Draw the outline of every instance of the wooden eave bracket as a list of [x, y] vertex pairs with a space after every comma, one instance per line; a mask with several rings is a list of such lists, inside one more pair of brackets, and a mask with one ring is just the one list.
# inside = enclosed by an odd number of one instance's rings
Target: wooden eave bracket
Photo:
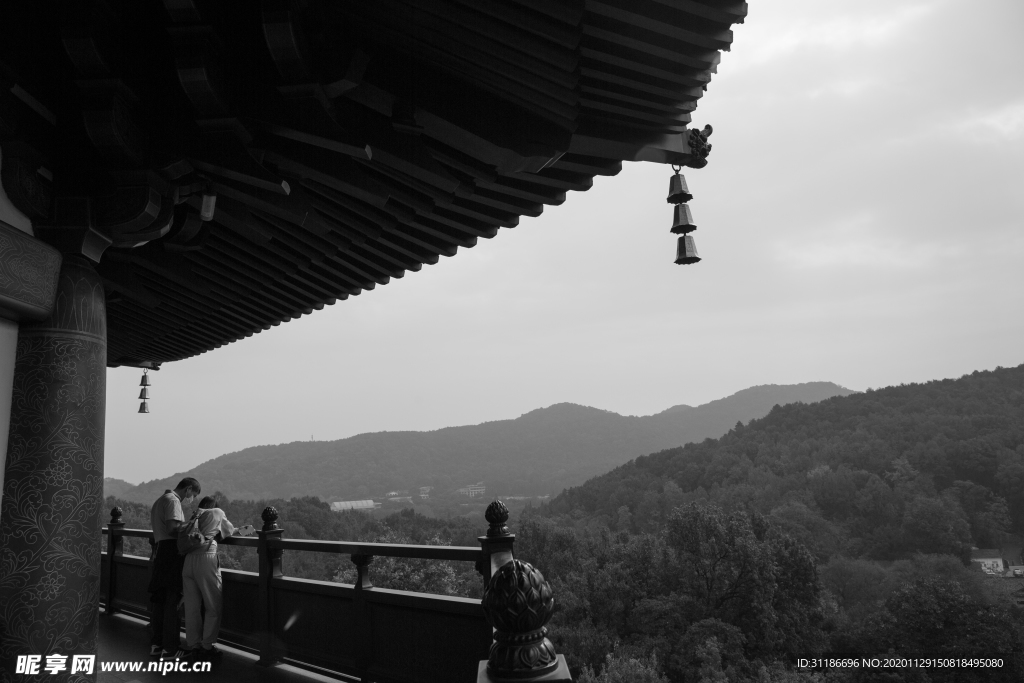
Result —
[[641, 161], [688, 166], [694, 161], [687, 139], [687, 133], [678, 133], [664, 134], [645, 142], [628, 142], [578, 134], [573, 135], [569, 152], [592, 156], [629, 161]]

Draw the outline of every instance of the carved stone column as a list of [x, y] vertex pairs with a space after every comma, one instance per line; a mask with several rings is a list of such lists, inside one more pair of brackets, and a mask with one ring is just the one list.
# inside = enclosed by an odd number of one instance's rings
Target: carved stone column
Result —
[[[61, 260], [60, 253], [48, 245], [34, 238], [31, 220], [8, 195], [5, 185], [9, 187], [16, 200], [38, 217], [40, 206], [45, 206], [48, 200], [47, 190], [37, 181], [35, 173], [29, 173], [23, 160], [16, 157], [4, 158], [4, 150], [0, 149], [0, 498], [3, 490], [4, 460], [6, 455], [11, 407], [11, 395], [16, 354], [19, 321], [44, 319], [51, 311]], [[0, 129], [4, 129], [4, 122], [0, 120]]]
[[[96, 655], [98, 603], [99, 599], [106, 362], [106, 318], [103, 285], [89, 261], [80, 256], [65, 256], [60, 272], [53, 311], [42, 321], [23, 324], [19, 330], [3, 497], [0, 506], [0, 673], [6, 681], [12, 674], [17, 654], [66, 655], [70, 671], [71, 654]], [[83, 680], [84, 676], [67, 671], [46, 677], [55, 681]]]
[[[62, 259], [56, 250], [0, 218], [0, 498], [2, 498], [4, 475], [4, 462], [7, 451], [12, 390], [17, 353], [19, 323], [46, 318], [52, 311]], [[0, 195], [0, 215], [4, 214], [2, 205], [5, 199]]]

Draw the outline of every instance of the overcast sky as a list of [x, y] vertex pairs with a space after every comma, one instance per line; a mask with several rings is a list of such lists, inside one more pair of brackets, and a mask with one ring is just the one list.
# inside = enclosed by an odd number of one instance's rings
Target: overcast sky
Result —
[[698, 405], [753, 385], [827, 380], [855, 389], [937, 379], [1024, 362], [1024, 2], [1014, 0], [906, 1], [774, 0], [752, 4], [693, 118], [693, 126], [714, 125], [713, 149], [706, 169], [686, 171], [701, 263], [676, 267], [667, 192], [671, 169], [657, 164], [626, 164], [619, 176], [595, 178], [594, 188], [465, 251], [357, 297], [197, 358], [166, 365], [153, 375], [151, 414], [137, 415], [140, 370], [121, 368], [108, 371], [106, 475], [137, 482], [177, 473], [222, 454], [261, 444], [336, 439], [374, 430], [426, 430], [510, 418], [566, 400], [628, 414], [650, 414], [680, 403]]

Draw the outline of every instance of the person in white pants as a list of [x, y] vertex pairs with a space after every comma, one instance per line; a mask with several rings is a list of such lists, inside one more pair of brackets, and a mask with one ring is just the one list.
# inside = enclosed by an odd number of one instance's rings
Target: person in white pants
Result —
[[[199, 530], [207, 540], [203, 545], [189, 553], [185, 558], [182, 576], [185, 607], [186, 633], [186, 645], [197, 658], [215, 658], [223, 654], [214, 645], [218, 637], [222, 612], [222, 581], [219, 562], [217, 539], [233, 535], [235, 528], [212, 496], [208, 496], [199, 502], [198, 517]], [[201, 612], [205, 606], [205, 618]]]

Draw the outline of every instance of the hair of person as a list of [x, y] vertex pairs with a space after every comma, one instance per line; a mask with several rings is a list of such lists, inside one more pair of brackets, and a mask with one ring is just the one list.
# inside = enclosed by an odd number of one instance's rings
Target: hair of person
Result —
[[179, 483], [176, 490], [191, 488], [194, 494], [198, 496], [201, 491], [201, 486], [197, 479], [190, 477], [184, 477]]
[[211, 496], [205, 496], [199, 503], [198, 507], [201, 509], [210, 509], [219, 507], [218, 502], [215, 497]]

